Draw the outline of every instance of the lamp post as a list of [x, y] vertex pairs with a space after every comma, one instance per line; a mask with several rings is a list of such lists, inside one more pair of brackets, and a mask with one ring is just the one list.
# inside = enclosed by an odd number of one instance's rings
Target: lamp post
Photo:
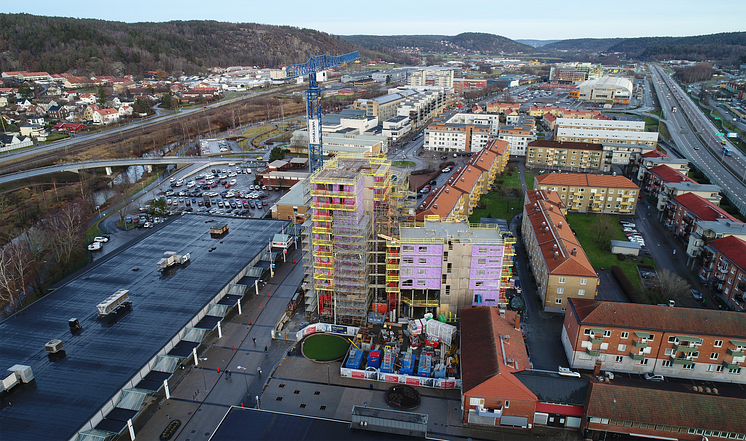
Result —
[[246, 368], [242, 366], [238, 365], [240, 366], [237, 366], [237, 369], [244, 371], [244, 377], [245, 381], [247, 398], [248, 398], [248, 390], [249, 392], [247, 377]]
[[[204, 371], [204, 369], [202, 369], [203, 377], [203, 382], [205, 393], [207, 392], [206, 381]], [[209, 359], [205, 357], [203, 358], [199, 358], [200, 361], [206, 361]]]

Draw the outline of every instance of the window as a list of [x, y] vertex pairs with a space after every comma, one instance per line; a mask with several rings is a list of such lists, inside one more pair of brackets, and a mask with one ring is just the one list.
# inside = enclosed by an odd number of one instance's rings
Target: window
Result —
[[427, 270], [423, 269], [418, 269], [418, 275], [425, 275]]
[[509, 408], [510, 406], [510, 401], [506, 400], [505, 403], [505, 408]]
[[669, 336], [668, 343], [674, 343], [676, 342], [676, 338], [675, 336], [671, 336], [670, 338]]
[[404, 268], [403, 270], [402, 268], [401, 274], [404, 276], [412, 276], [413, 274], [413, 269], [411, 268]]
[[557, 289], [556, 293], [559, 294], [563, 294], [564, 292], [564, 288], [557, 288]]
[[712, 354], [711, 352], [710, 359], [713, 360], [717, 360], [719, 357], [719, 353], [713, 352]]
[[622, 332], [620, 336], [621, 339], [627, 339], [629, 337], [629, 333], [627, 332]]
[[723, 372], [724, 368], [724, 366], [722, 365], [718, 365], [716, 371], [719, 372]]
[[426, 246], [419, 246], [418, 248], [418, 252], [422, 253], [426, 253], [428, 249], [427, 248]]
[[556, 300], [555, 298], [555, 303], [558, 304], [562, 304], [562, 298], [557, 298]]
[[606, 337], [610, 337], [611, 335], [611, 331], [609, 330], [605, 330], [603, 336]]
[[442, 276], [442, 284], [445, 284], [447, 281], [447, 276], [448, 275], [444, 274]]
[[580, 279], [580, 285], [587, 285], [587, 279], [583, 278], [584, 279]]
[[693, 363], [689, 364], [686, 364], [682, 365], [682, 369], [687, 370], [694, 370], [695, 366], [695, 364]]
[[477, 261], [478, 264], [481, 265], [485, 265], [486, 263], [486, 258], [479, 258]]
[[410, 279], [402, 281], [402, 286], [405, 287], [412, 287], [413, 285], [413, 281]]
[[447, 263], [447, 271], [445, 271], [449, 274], [452, 273], [452, 263]]
[[729, 373], [732, 374], [740, 374], [741, 370], [741, 368], [737, 368], [735, 369], [729, 369]]
[[623, 361], [623, 356], [616, 356], [615, 358], [615, 362], [618, 363], [622, 363]]
[[592, 329], [588, 328], [584, 330], [584, 335], [589, 335], [591, 334], [591, 330]]
[[672, 365], [672, 361], [670, 360], [663, 360], [662, 363], [662, 367], [667, 368], [671, 367]]
[[405, 245], [402, 247], [402, 251], [405, 252], [413, 252], [414, 250], [414, 246], [409, 245]]
[[645, 358], [636, 361], [636, 364], [639, 365], [647, 365], [649, 359]]
[[480, 276], [484, 276], [485, 274], [485, 270], [477, 270], [477, 275]]
[[613, 188], [612, 190], [611, 188], [609, 191], [609, 194], [613, 194], [614, 192]]
[[618, 347], [618, 352], [624, 352], [626, 349], [626, 345], [624, 344], [619, 344]]
[[426, 281], [422, 280], [418, 280], [418, 281], [417, 285], [420, 286], [424, 286], [426, 285]]
[[426, 258], [418, 258], [418, 263], [421, 264], [425, 264], [427, 262]]
[[664, 354], [664, 355], [669, 356], [674, 355], [674, 352], [672, 348], [667, 348], [669, 349], [665, 349]]
[[407, 264], [413, 264], [414, 260], [412, 257], [405, 257], [403, 258], [402, 259], [402, 263]]
[[450, 295], [450, 285], [446, 285], [445, 288], [445, 295]]
[[475, 284], [476, 287], [480, 287], [484, 286], [484, 282], [482, 281], [477, 281]]
[[566, 282], [566, 278], [565, 277], [561, 277], [558, 279], [558, 283], [564, 283]]
[[478, 247], [478, 252], [481, 253], [485, 253], [487, 252], [487, 248], [485, 247]]
[[444, 254], [443, 261], [447, 261], [448, 259], [448, 252], [444, 252]]
[[716, 340], [714, 343], [714, 347], [722, 347], [723, 343], [723, 341], [721, 340]]
[[581, 296], [585, 295], [585, 289], [579, 289], [578, 291], [578, 295]]

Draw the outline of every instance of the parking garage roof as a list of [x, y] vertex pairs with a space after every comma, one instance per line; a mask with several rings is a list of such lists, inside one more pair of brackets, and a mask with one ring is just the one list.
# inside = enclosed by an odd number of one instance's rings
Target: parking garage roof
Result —
[[[32, 366], [35, 379], [29, 383], [15, 386], [0, 404], [0, 424], [4, 439], [58, 440], [71, 438], [132, 379], [134, 386], [141, 379], [136, 375], [235, 277], [258, 255], [264, 251], [271, 238], [290, 223], [286, 221], [263, 219], [215, 218], [216, 222], [228, 222], [230, 233], [218, 239], [210, 238], [208, 216], [185, 215], [104, 257], [73, 280], [0, 324], [0, 358], [5, 370], [16, 364]], [[133, 309], [110, 326], [96, 319], [96, 305], [122, 287], [128, 290]], [[156, 264], [166, 251], [191, 254], [191, 262], [162, 274]], [[52, 339], [61, 339], [67, 356], [57, 361], [49, 361], [44, 345]], [[73, 317], [79, 320], [83, 328], [77, 335], [71, 334], [67, 321]]]

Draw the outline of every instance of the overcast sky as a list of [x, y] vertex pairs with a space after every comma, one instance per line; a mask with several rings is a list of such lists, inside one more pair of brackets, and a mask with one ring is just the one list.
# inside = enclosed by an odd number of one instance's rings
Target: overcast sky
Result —
[[4, 1], [3, 12], [138, 22], [144, 21], [159, 22], [174, 20], [209, 20], [295, 26], [314, 29], [338, 35], [358, 34], [397, 35], [423, 34], [454, 35], [464, 32], [484, 32], [497, 34], [513, 39], [551, 39], [697, 35], [746, 30], [746, 0], [675, 1], [665, 0], [552, 0], [370, 0], [366, 1], [316, 0], [127, 0], [116, 2], [93, 0], [38, 0], [32, 2]]

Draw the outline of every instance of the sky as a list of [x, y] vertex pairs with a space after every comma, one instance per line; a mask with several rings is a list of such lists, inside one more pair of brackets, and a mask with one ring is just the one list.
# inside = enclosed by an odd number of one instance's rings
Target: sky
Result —
[[337, 35], [363, 34], [384, 35], [404, 35], [423, 34], [454, 35], [464, 32], [481, 32], [497, 34], [513, 39], [553, 39], [699, 35], [725, 32], [746, 31], [746, 1], [742, 0], [620, 0], [448, 0], [346, 0], [154, 0], [128, 0], [117, 2], [86, 0], [63, 1], [55, 0], [38, 0], [31, 2], [5, 1], [1, 12], [136, 22], [161, 22], [175, 20], [207, 20], [285, 25], [313, 29]]

